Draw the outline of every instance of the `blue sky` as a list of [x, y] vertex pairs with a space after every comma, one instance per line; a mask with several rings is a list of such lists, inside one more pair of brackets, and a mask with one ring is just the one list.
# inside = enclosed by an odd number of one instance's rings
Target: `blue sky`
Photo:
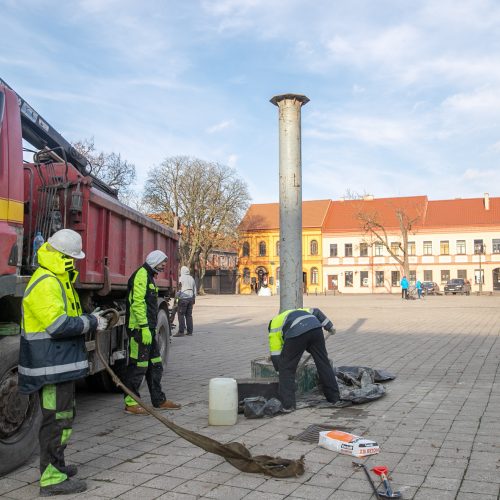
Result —
[[379, 0], [192, 0], [134, 0], [0, 0], [0, 75], [70, 141], [93, 137], [98, 150], [120, 153], [137, 167], [139, 190], [149, 168], [174, 155], [189, 155], [233, 166], [248, 183], [254, 203], [278, 201], [278, 112], [268, 99], [282, 93], [302, 93], [311, 99], [302, 112], [303, 199], [339, 198], [349, 191], [380, 196], [427, 195], [432, 199], [497, 195], [500, 181], [500, 2], [493, 0]]

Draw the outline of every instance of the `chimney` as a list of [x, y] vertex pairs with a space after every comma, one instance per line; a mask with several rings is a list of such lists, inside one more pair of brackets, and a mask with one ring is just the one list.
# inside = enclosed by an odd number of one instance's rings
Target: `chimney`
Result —
[[486, 211], [490, 210], [490, 204], [489, 193], [484, 193], [484, 207]]

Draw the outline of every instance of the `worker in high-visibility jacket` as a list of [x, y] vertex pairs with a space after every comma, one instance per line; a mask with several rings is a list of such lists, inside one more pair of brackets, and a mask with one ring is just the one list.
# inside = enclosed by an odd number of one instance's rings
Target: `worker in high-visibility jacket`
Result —
[[[163, 367], [160, 351], [156, 336], [158, 308], [158, 289], [153, 278], [160, 272], [164, 270], [168, 257], [163, 251], [155, 250], [148, 255], [144, 264], [133, 273], [128, 282], [128, 298], [126, 306], [126, 321], [129, 338], [129, 362], [125, 376], [125, 384], [129, 390], [140, 398], [139, 389], [145, 377], [151, 397], [152, 406], [161, 409], [176, 410], [182, 406], [167, 399], [162, 389], [161, 382]], [[126, 413], [137, 415], [145, 415], [149, 414], [131, 396], [125, 395], [125, 409]]]
[[287, 412], [295, 410], [295, 373], [301, 357], [306, 350], [311, 354], [316, 365], [322, 389], [327, 400], [335, 406], [346, 406], [341, 402], [339, 390], [335, 375], [329, 360], [322, 328], [331, 333], [336, 333], [333, 324], [318, 308], [285, 310], [273, 318], [268, 325], [269, 337], [269, 345], [272, 363], [279, 374], [279, 397], [283, 406], [283, 411]]
[[86, 490], [85, 481], [69, 478], [77, 473], [77, 466], [65, 464], [64, 451], [72, 431], [75, 403], [75, 380], [88, 375], [88, 363], [85, 345], [85, 333], [106, 329], [108, 322], [97, 309], [91, 314], [83, 314], [78, 295], [73, 286], [78, 274], [74, 267], [74, 259], [83, 259], [85, 255], [82, 250], [82, 241], [79, 234], [69, 229], [64, 229], [55, 233], [37, 250], [37, 259], [39, 264], [27, 286], [22, 303], [22, 318], [18, 375], [18, 391], [23, 394], [38, 393], [42, 412], [42, 421], [39, 434], [40, 450], [40, 495], [45, 496], [76, 493]]

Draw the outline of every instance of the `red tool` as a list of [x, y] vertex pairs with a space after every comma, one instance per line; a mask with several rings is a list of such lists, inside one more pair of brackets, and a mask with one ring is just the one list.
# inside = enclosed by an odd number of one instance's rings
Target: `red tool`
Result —
[[402, 494], [398, 491], [393, 491], [387, 476], [388, 472], [388, 468], [385, 466], [376, 466], [371, 469], [374, 473], [380, 477], [384, 485], [385, 491], [377, 491], [378, 496], [382, 498], [402, 498]]

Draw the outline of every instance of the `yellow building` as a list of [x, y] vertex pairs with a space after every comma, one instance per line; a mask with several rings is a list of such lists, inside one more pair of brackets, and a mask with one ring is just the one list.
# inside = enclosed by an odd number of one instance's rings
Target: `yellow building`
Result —
[[[252, 204], [248, 210], [239, 227], [240, 242], [238, 272], [240, 279], [240, 293], [245, 294], [256, 292], [263, 286], [269, 286], [273, 294], [279, 293], [279, 203], [270, 203], [268, 204]], [[302, 243], [303, 281], [306, 292], [313, 293], [323, 291], [322, 248], [322, 229], [332, 200], [315, 200], [313, 201], [304, 201], [302, 205]]]

